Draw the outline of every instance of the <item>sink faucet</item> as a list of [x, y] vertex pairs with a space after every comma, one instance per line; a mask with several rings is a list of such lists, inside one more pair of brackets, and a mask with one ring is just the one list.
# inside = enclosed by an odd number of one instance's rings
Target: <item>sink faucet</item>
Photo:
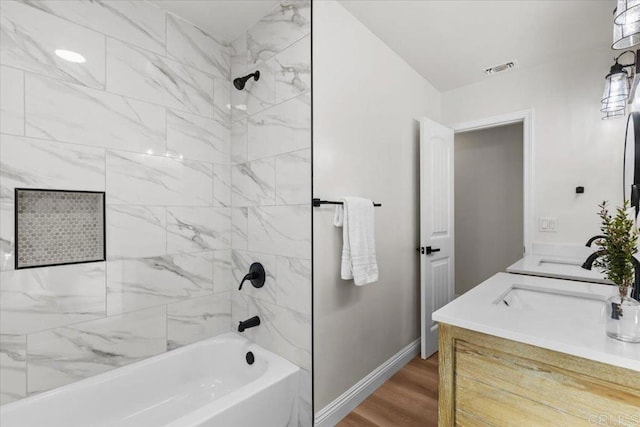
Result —
[[243, 332], [247, 329], [260, 325], [260, 319], [257, 315], [253, 317], [244, 321], [240, 321], [238, 327], [238, 332]]
[[589, 239], [586, 244], [586, 247], [591, 247], [591, 246], [595, 240], [602, 239], [606, 239], [606, 236], [602, 235], [596, 235]]
[[[640, 298], [640, 263], [635, 256], [632, 256], [631, 259], [634, 269], [634, 283], [632, 292], [630, 296], [638, 301]], [[594, 261], [605, 254], [605, 250], [600, 250], [591, 254], [585, 261], [582, 265], [582, 269], [583, 268], [591, 271]], [[600, 236], [595, 236], [594, 240]]]

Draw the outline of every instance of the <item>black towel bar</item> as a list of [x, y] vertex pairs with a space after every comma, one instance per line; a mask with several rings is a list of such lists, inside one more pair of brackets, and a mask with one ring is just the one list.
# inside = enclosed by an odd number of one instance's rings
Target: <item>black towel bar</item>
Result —
[[[343, 202], [337, 201], [332, 201], [322, 200], [318, 198], [313, 198], [312, 200], [312, 204], [314, 207], [318, 207], [324, 204], [330, 204], [334, 205], [343, 204]], [[383, 205], [380, 203], [375, 203], [374, 201], [373, 206], [376, 207], [380, 207]]]

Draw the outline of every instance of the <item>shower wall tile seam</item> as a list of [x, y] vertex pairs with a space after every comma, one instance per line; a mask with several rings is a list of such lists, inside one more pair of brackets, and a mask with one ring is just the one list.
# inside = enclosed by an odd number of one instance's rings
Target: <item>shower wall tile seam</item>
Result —
[[[103, 31], [98, 30], [88, 25], [85, 25], [70, 18], [46, 11], [33, 6], [27, 3], [22, 3], [26, 6], [34, 8], [34, 9], [43, 11], [43, 12], [74, 25], [91, 31], [102, 35], [106, 37], [110, 37], [117, 40], [122, 41], [127, 41], [125, 40], [106, 33]], [[165, 35], [165, 39], [158, 43], [165, 47], [165, 54], [166, 52], [166, 16], [169, 12], [163, 9], [151, 2], [147, 0], [143, 0], [144, 3], [162, 12], [163, 14], [163, 19], [165, 22], [164, 29]], [[144, 46], [133, 43], [129, 42], [129, 43], [144, 49], [148, 50], [157, 54], [160, 53], [150, 50]]]
[[268, 107], [254, 112], [250, 114], [243, 115], [243, 116], [231, 121], [231, 124], [239, 122], [243, 120], [248, 120], [257, 115], [262, 114], [271, 110], [286, 103], [299, 98], [307, 97], [311, 97], [311, 91], [309, 90], [299, 94], [272, 104]]

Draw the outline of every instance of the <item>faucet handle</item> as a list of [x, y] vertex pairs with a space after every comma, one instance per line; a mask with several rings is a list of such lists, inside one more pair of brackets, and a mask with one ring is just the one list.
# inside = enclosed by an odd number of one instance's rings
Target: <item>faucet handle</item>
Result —
[[239, 290], [241, 290], [243, 285], [245, 281], [249, 280], [255, 288], [259, 288], [263, 287], [266, 279], [266, 275], [265, 271], [263, 267], [260, 263], [256, 262], [251, 264], [249, 271], [249, 273], [244, 276], [239, 286]]

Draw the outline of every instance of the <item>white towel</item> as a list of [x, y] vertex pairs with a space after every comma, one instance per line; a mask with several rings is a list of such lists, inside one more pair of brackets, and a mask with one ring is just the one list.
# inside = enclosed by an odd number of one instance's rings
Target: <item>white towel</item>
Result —
[[334, 225], [343, 228], [343, 246], [342, 257], [341, 278], [345, 280], [353, 279], [356, 286], [360, 286], [378, 281], [378, 270], [375, 249], [375, 227], [373, 202], [367, 199], [354, 197], [345, 197], [340, 200], [344, 203], [336, 207], [334, 218]]

